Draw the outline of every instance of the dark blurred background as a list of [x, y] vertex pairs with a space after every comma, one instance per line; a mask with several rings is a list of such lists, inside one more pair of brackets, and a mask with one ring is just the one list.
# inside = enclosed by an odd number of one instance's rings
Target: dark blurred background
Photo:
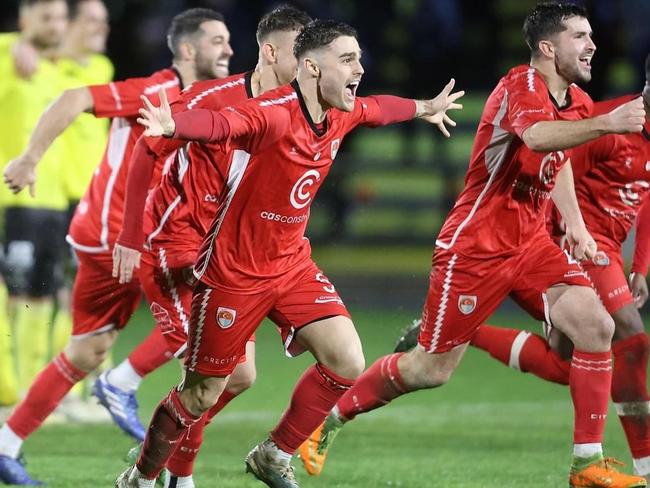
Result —
[[[429, 125], [416, 122], [379, 130], [359, 129], [346, 140], [329, 177], [316, 202], [309, 231], [320, 265], [336, 276], [340, 287], [347, 277], [356, 284], [360, 275], [377, 277], [370, 284], [410, 294], [411, 287], [400, 284], [417, 282], [418, 289], [424, 291], [434, 237], [462, 184], [474, 133], [485, 99], [498, 80], [512, 66], [528, 62], [529, 55], [521, 34], [523, 19], [536, 0], [297, 0], [289, 2], [320, 18], [334, 18], [348, 22], [359, 30], [365, 73], [360, 94], [385, 92], [414, 97], [431, 97], [453, 76], [459, 87], [468, 91], [464, 99], [465, 110], [455, 116], [459, 124], [448, 141]], [[105, 0], [111, 14], [111, 30], [107, 53], [116, 66], [116, 79], [147, 74], [171, 63], [164, 35], [172, 16], [189, 7], [210, 7], [222, 12], [226, 17], [235, 54], [230, 63], [233, 74], [254, 68], [258, 56], [254, 34], [257, 22], [266, 11], [283, 2], [256, 0]], [[576, 2], [588, 8], [598, 50], [593, 63], [593, 80], [586, 88], [595, 100], [642, 90], [643, 62], [650, 49], [650, 0], [590, 0]], [[0, 31], [15, 31], [18, 0], [3, 0], [0, 4]]]

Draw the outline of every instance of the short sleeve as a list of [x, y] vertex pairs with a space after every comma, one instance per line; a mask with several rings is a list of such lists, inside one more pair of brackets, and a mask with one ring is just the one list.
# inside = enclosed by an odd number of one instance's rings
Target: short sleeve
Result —
[[546, 86], [534, 70], [530, 69], [525, 73], [520, 73], [504, 81], [507, 99], [507, 111], [505, 119], [509, 121], [510, 125], [520, 139], [524, 131], [538, 122], [555, 120], [554, 112], [549, 100]]

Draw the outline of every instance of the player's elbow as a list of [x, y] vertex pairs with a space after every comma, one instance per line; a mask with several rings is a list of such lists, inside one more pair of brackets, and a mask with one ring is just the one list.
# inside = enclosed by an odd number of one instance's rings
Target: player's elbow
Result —
[[552, 141], [551, 141], [544, 137], [540, 130], [535, 125], [524, 131], [522, 135], [522, 139], [525, 145], [531, 150], [537, 152], [548, 152], [554, 150], [552, 146]]

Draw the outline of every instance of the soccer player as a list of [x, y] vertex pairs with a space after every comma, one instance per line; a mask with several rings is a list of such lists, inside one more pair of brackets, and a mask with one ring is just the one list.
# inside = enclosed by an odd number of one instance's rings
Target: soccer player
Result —
[[[104, 54], [109, 29], [107, 8], [101, 0], [81, 0], [71, 5], [69, 26], [60, 49], [57, 66], [69, 88], [108, 83], [113, 79], [113, 64]], [[79, 116], [61, 136], [65, 154], [62, 166], [62, 183], [68, 201], [66, 231], [73, 216], [76, 206], [82, 197], [103, 154], [107, 139], [109, 124], [107, 118], [97, 118], [87, 112]], [[55, 355], [62, 351], [70, 337], [72, 326], [70, 295], [76, 265], [71, 253], [66, 252], [57, 272], [57, 309], [52, 328], [52, 344], [51, 353]], [[78, 382], [57, 411], [70, 421], [85, 422], [107, 421], [110, 417], [104, 409], [94, 401], [82, 401], [81, 395], [85, 385]]]
[[146, 98], [141, 120], [148, 128], [145, 134], [221, 144], [232, 155], [225, 186], [218, 196], [218, 212], [203, 243], [193, 273], [199, 281], [194, 290], [184, 381], [164, 398], [155, 411], [138, 462], [121, 474], [116, 483], [119, 487], [150, 487], [179, 440], [217, 401], [245, 349], [245, 345], [266, 315], [279, 327], [286, 351], [291, 356], [308, 349], [318, 360], [298, 381], [289, 407], [268, 440], [259, 443], [246, 458], [247, 469], [271, 487], [298, 487], [289, 459], [363, 369], [363, 355], [359, 339], [348, 312], [333, 285], [311, 259], [309, 241], [304, 237], [310, 206], [337, 153], [344, 136], [360, 124], [376, 126], [422, 117], [437, 125], [448, 136], [445, 123], [454, 124], [445, 111], [461, 106], [455, 102], [464, 92], [451, 93], [453, 80], [436, 99], [420, 101], [387, 96], [356, 98], [356, 92], [363, 73], [355, 30], [345, 24], [332, 21], [315, 21], [308, 24], [295, 40], [294, 52], [298, 62], [297, 80], [239, 105], [219, 111], [192, 110], [172, 116], [163, 96], [161, 108], [154, 107]]
[[[582, 263], [605, 307], [614, 320], [615, 332], [612, 346], [613, 366], [611, 394], [632, 454], [635, 472], [650, 481], [650, 398], [648, 394], [647, 377], [649, 346], [642, 319], [638, 310], [647, 298], [648, 249], [650, 245], [647, 235], [650, 179], [647, 174], [650, 168], [650, 55], [646, 60], [646, 84], [643, 92], [646, 114], [644, 129], [639, 133], [604, 136], [576, 149], [571, 158], [575, 176], [578, 201], [588, 230], [597, 242], [599, 251], [593, 259]], [[544, 379], [562, 384], [569, 384], [570, 362], [565, 355], [572, 350], [570, 341], [546, 321], [546, 339], [529, 332], [482, 325], [472, 340], [473, 345], [488, 352], [497, 359], [510, 367], [534, 374]], [[635, 244], [635, 256], [628, 284], [623, 267], [622, 246], [635, 220], [639, 228]], [[595, 105], [595, 113], [602, 113], [639, 96], [633, 95]], [[553, 212], [550, 229], [555, 241], [561, 243], [563, 236], [562, 224], [558, 215]], [[537, 309], [536, 318], [545, 321], [543, 304], [531, 297], [530, 309]], [[646, 212], [639, 212], [642, 205]]]
[[28, 484], [33, 482], [17, 457], [24, 440], [37, 429], [69, 390], [102, 362], [107, 352], [139, 303], [141, 294], [139, 281], [121, 285], [112, 276], [112, 248], [122, 220], [124, 189], [130, 154], [142, 130], [136, 121], [140, 95], [157, 93], [162, 89], [175, 99], [183, 87], [196, 81], [228, 76], [229, 58], [233, 55], [229, 42], [229, 33], [222, 15], [209, 9], [191, 9], [176, 16], [172, 21], [168, 35], [168, 44], [174, 56], [173, 66], [146, 77], [68, 90], [42, 115], [25, 152], [5, 169], [5, 181], [14, 192], [28, 186], [33, 190], [35, 181], [35, 167], [47, 147], [77, 116], [86, 111], [92, 111], [98, 117], [114, 117], [104, 158], [98, 168], [84, 197], [78, 207], [70, 227], [68, 241], [75, 249], [79, 264], [73, 291], [73, 334], [67, 346], [37, 377], [26, 396], [0, 430], [0, 480], [12, 484]]
[[[342, 397], [300, 452], [307, 466], [315, 472], [322, 468], [325, 453], [340, 428], [359, 414], [376, 409], [409, 392], [440, 386], [449, 380], [477, 329], [509, 294], [516, 298], [534, 295], [543, 300], [555, 327], [569, 336], [575, 346], [571, 363], [570, 384], [575, 413], [574, 456], [569, 478], [569, 486], [628, 487], [647, 486], [644, 478], [619, 473], [603, 458], [602, 443], [612, 373], [610, 348], [614, 325], [576, 259], [594, 257], [596, 247], [583, 222], [573, 188], [569, 149], [607, 133], [641, 132], [645, 116], [640, 96], [601, 116], [590, 118], [592, 100], [573, 82], [586, 82], [591, 78], [590, 65], [595, 48], [585, 10], [572, 4], [544, 3], [535, 7], [526, 18], [523, 31], [531, 53], [531, 63], [513, 68], [502, 78], [487, 100], [477, 132], [465, 184], [436, 241], [428, 293], [422, 316], [418, 346], [408, 353], [391, 354], [376, 361]], [[567, 239], [574, 255], [566, 254], [552, 241], [543, 223], [548, 199], [552, 198], [567, 225]]]
[[[9, 293], [16, 351], [17, 385], [20, 392], [26, 391], [34, 377], [47, 361], [50, 321], [53, 311], [55, 284], [54, 271], [65, 250], [65, 213], [67, 202], [60, 175], [64, 152], [63, 142], [56, 142], [44, 156], [41, 168], [43, 179], [36, 198], [25, 195], [13, 195], [5, 189], [0, 190], [0, 198], [4, 211], [4, 246], [5, 262], [4, 271]], [[3, 108], [3, 115], [0, 119], [0, 131], [3, 135], [0, 144], [0, 161], [3, 166], [26, 148], [28, 135], [33, 128], [40, 114], [65, 87], [63, 78], [55, 61], [68, 24], [68, 8], [65, 0], [21, 0], [19, 9], [20, 35], [10, 38], [4, 49], [0, 50], [0, 104]], [[36, 52], [36, 69], [28, 80], [16, 72], [14, 50], [20, 42]], [[8, 362], [12, 357], [2, 355], [0, 369], [10, 371], [12, 367]], [[3, 395], [17, 396], [8, 390]]]
[[[132, 378], [131, 388], [136, 388], [142, 377], [127, 373], [134, 370], [131, 364], [142, 364], [140, 357], [148, 354], [146, 344], [162, 342], [170, 355], [180, 356], [186, 349], [188, 321], [191, 313], [192, 287], [188, 281], [202, 241], [217, 211], [217, 198], [226, 185], [224, 179], [232, 159], [219, 145], [191, 143], [172, 139], [158, 138], [146, 142], [141, 136], [132, 157], [129, 173], [123, 231], [118, 238], [114, 253], [118, 257], [132, 249], [138, 260], [142, 246], [143, 227], [147, 245], [139, 274], [140, 281], [157, 323], [151, 335], [122, 364], [99, 379], [100, 383], [109, 382], [114, 386]], [[281, 6], [264, 15], [258, 24], [256, 36], [259, 46], [259, 61], [255, 70], [221, 79], [198, 82], [184, 92], [172, 106], [174, 112], [199, 109], [217, 110], [238, 103], [289, 82], [295, 77], [297, 63], [293, 53], [294, 40], [300, 30], [311, 20], [306, 13], [289, 6]], [[201, 444], [204, 425], [236, 396], [248, 388], [255, 380], [255, 346], [252, 340], [246, 346], [245, 360], [236, 366], [217, 402], [180, 442], [168, 464], [172, 479], [179, 488], [193, 485], [192, 477], [193, 465]], [[147, 199], [145, 224], [142, 210], [154, 167], [163, 163], [171, 154], [176, 154], [169, 169]], [[115, 263], [121, 281], [128, 282], [132, 276], [132, 268], [126, 269], [124, 261]], [[152, 370], [154, 365], [143, 364]]]

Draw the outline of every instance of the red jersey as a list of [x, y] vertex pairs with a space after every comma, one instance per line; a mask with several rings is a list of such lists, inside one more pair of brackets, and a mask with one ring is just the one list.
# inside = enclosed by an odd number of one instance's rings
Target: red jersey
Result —
[[523, 132], [538, 121], [577, 120], [590, 116], [593, 103], [587, 94], [574, 84], [567, 89], [567, 106], [559, 108], [548, 91], [543, 77], [533, 68], [526, 64], [512, 69], [498, 84], [487, 100], [479, 125], [472, 150], [470, 165], [465, 180], [465, 186], [444, 224], [436, 242], [438, 247], [476, 258], [514, 255], [532, 243], [537, 232], [545, 232], [545, 211], [557, 173], [568, 159], [568, 151], [557, 151], [546, 154], [530, 150], [522, 141]]
[[[641, 133], [620, 134], [609, 134], [574, 149], [572, 154], [576, 191], [580, 208], [588, 230], [599, 241], [603, 241], [611, 247], [619, 248], [625, 240], [650, 189], [650, 124], [647, 120], [644, 129]], [[594, 108], [594, 114], [606, 113], [618, 106], [637, 97], [636, 95], [596, 104]]]
[[[145, 209], [144, 228], [147, 248], [154, 252], [159, 247], [164, 248], [167, 264], [172, 268], [192, 265], [195, 261], [198, 250], [214, 218], [232, 159], [233, 154], [224, 153], [218, 144], [187, 142], [176, 139], [153, 138], [147, 143], [163, 161], [171, 152], [174, 156], [169, 168], [165, 168], [160, 182], [149, 195]], [[173, 113], [196, 109], [208, 109], [217, 111], [227, 106], [237, 104], [252, 97], [251, 80], [252, 72], [228, 77], [224, 79], [198, 82], [187, 88], [172, 106]], [[144, 252], [144, 259], [148, 259], [153, 265], [150, 254]]]
[[126, 180], [130, 158], [135, 143], [145, 129], [136, 122], [138, 111], [142, 106], [141, 95], [146, 95], [156, 103], [159, 90], [164, 87], [170, 100], [175, 100], [181, 90], [181, 77], [175, 69], [165, 69], [154, 73], [148, 77], [127, 79], [123, 81], [89, 87], [94, 103], [94, 112], [97, 117], [113, 117], [106, 148], [101, 162], [95, 171], [89, 187], [79, 204], [71, 223], [67, 240], [77, 250], [94, 253], [110, 251], [121, 227], [122, 222]]
[[[300, 267], [310, 265], [310, 244], [304, 233], [310, 213], [310, 206], [336, 155], [344, 136], [359, 124], [380, 125], [412, 118], [415, 113], [415, 102], [401, 99], [401, 114], [390, 119], [380, 97], [357, 98], [351, 113], [330, 108], [321, 127], [313, 122], [306, 107], [298, 84], [294, 82], [239, 105], [222, 110], [217, 116], [227, 123], [227, 129], [212, 140], [223, 140], [223, 150], [232, 151], [232, 159], [219, 203], [218, 212], [201, 248], [194, 271], [196, 276], [210, 287], [243, 294], [251, 294], [274, 286], [274, 279]], [[179, 116], [176, 120], [177, 136], [184, 137]], [[186, 125], [193, 128], [190, 119], [186, 118]]]

